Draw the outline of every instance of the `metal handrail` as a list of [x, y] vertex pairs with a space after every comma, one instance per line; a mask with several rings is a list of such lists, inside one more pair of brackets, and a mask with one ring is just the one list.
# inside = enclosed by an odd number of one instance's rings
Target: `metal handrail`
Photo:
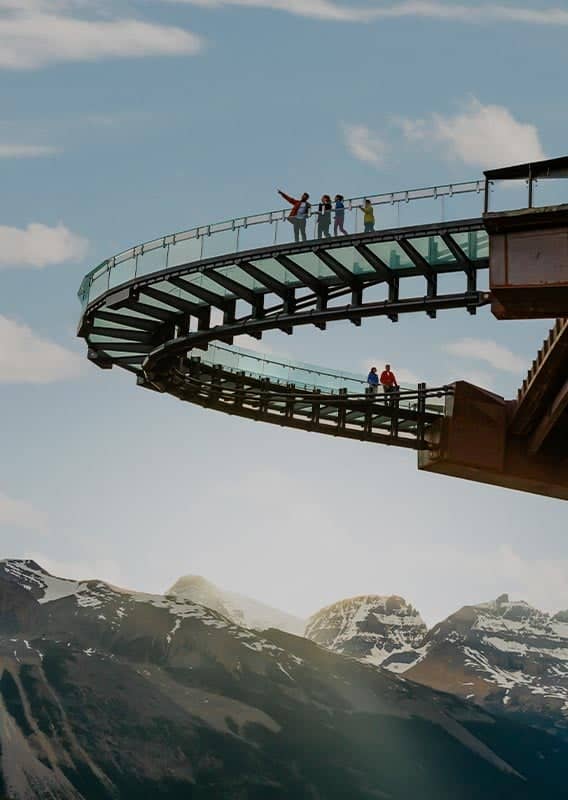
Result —
[[[256, 225], [271, 224], [287, 220], [291, 210], [287, 208], [257, 214], [239, 217], [219, 222], [199, 226], [179, 232], [172, 233], [129, 248], [101, 262], [84, 276], [79, 291], [79, 297], [84, 296], [90, 286], [94, 275], [98, 277], [101, 273], [137, 256], [184, 241], [214, 236], [219, 233], [238, 231]], [[481, 193], [484, 189], [485, 184], [483, 180], [478, 180], [372, 195], [365, 195], [344, 199], [346, 211], [350, 211], [365, 199], [369, 199], [373, 205], [392, 205], [426, 199], [437, 199], [470, 193]]]

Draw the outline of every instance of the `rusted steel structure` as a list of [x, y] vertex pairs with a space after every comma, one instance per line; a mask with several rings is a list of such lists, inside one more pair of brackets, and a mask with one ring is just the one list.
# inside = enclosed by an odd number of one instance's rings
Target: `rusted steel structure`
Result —
[[[484, 225], [489, 235], [491, 309], [498, 319], [535, 319], [557, 317], [555, 324], [538, 353], [515, 399], [510, 401], [468, 383], [457, 383], [447, 405], [447, 414], [429, 429], [430, 447], [419, 454], [419, 467], [425, 470], [568, 500], [568, 456], [565, 448], [568, 438], [568, 204], [534, 207], [534, 182], [568, 177], [568, 157], [486, 171]], [[495, 212], [489, 209], [490, 186], [494, 181], [525, 181], [528, 188], [526, 208]]]

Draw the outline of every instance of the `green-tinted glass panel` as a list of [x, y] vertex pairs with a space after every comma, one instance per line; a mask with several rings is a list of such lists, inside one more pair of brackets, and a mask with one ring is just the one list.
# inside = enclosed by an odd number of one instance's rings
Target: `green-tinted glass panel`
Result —
[[136, 276], [136, 259], [130, 258], [115, 265], [110, 271], [109, 288], [112, 288], [118, 286], [131, 280]]
[[159, 247], [137, 256], [136, 271], [137, 276], [145, 275], [165, 269], [167, 264], [167, 247]]
[[169, 244], [167, 248], [168, 251], [167, 262], [168, 267], [173, 267], [199, 260], [201, 259], [203, 237], [186, 239], [173, 244]]
[[205, 234], [202, 238], [202, 253], [201, 257], [205, 259], [236, 252], [238, 248], [237, 241], [238, 236], [237, 231], [228, 230], [230, 231], [219, 231], [209, 236]]
[[193, 285], [200, 287], [216, 294], [222, 297], [234, 297], [234, 295], [226, 289], [206, 276], [201, 272], [196, 272], [183, 276], [184, 281]]
[[367, 245], [371, 251], [375, 253], [389, 268], [414, 268], [415, 266], [413, 262], [396, 242], [382, 242]]
[[300, 285], [298, 279], [276, 260], [272, 258], [266, 259], [256, 259], [251, 262], [256, 267], [271, 277], [287, 285], [294, 286]]
[[313, 276], [330, 282], [338, 282], [339, 280], [331, 270], [313, 253], [308, 253], [294, 254], [291, 260], [293, 261], [303, 268]]
[[350, 270], [356, 275], [374, 274], [375, 270], [365, 260], [354, 247], [344, 247], [331, 250], [330, 254], [345, 267]]
[[107, 291], [109, 283], [109, 269], [105, 266], [101, 271], [95, 274], [92, 279], [89, 295], [89, 299], [91, 302], [103, 293]]
[[477, 231], [452, 234], [452, 237], [465, 253], [471, 260], [484, 259], [488, 258], [489, 252], [489, 241], [487, 231]]
[[440, 236], [432, 236], [430, 237], [425, 237], [409, 239], [410, 244], [416, 249], [429, 264], [433, 266], [456, 263], [456, 259], [449, 250]]
[[189, 302], [204, 306], [206, 302], [196, 296], [185, 291], [166, 281], [162, 281], [152, 285], [155, 289], [178, 298], [185, 299]]

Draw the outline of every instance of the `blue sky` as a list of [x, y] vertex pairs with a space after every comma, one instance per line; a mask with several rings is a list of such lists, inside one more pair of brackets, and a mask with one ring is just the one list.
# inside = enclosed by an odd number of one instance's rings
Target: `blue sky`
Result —
[[[543, 2], [468, 3], [304, 0], [152, 1], [0, 0], [0, 65], [2, 85], [0, 259], [0, 528], [1, 556], [33, 555], [47, 566], [71, 576], [94, 576], [151, 591], [163, 591], [179, 574], [191, 572], [304, 616], [342, 596], [368, 592], [405, 594], [431, 622], [465, 603], [488, 599], [504, 591], [550, 609], [568, 608], [568, 548], [565, 537], [566, 508], [561, 502], [416, 473], [414, 454], [283, 430], [226, 417], [139, 390], [128, 374], [102, 372], [86, 362], [83, 345], [74, 335], [79, 313], [76, 291], [83, 274], [102, 259], [137, 242], [194, 225], [280, 207], [275, 189], [358, 195], [477, 178], [485, 167], [565, 153], [568, 113], [561, 93], [567, 66], [568, 11]], [[360, 330], [348, 325], [265, 338], [269, 350], [314, 363], [363, 372], [369, 363], [389, 360], [400, 374], [434, 383], [465, 377], [512, 397], [549, 326], [545, 323], [497, 323], [486, 310], [473, 319], [463, 311], [441, 314], [438, 319], [368, 320]]]

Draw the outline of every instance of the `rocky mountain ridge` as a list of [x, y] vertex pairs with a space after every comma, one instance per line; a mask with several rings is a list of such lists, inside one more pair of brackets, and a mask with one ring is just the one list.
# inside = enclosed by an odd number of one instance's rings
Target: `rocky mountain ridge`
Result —
[[259, 633], [236, 625], [224, 615], [187, 599], [125, 591], [99, 581], [72, 581], [53, 577], [32, 561], [0, 561], [0, 794], [15, 800], [122, 800], [166, 797], [170, 800], [286, 800], [371, 800], [375, 798], [445, 800], [458, 796], [472, 800], [496, 800], [513, 795], [517, 800], [561, 799], [568, 776], [568, 745], [542, 732], [499, 719], [456, 698], [326, 650], [306, 639], [273, 630]]
[[506, 594], [494, 601], [464, 607], [428, 632], [417, 611], [402, 599], [373, 596], [347, 599], [324, 609], [310, 617], [305, 636], [333, 650], [383, 667], [420, 683], [451, 693], [496, 712], [513, 715], [568, 736], [568, 611], [551, 615], [534, 608], [522, 601], [510, 601]]
[[306, 637], [336, 652], [356, 657], [367, 663], [383, 666], [400, 673], [420, 657], [419, 648], [428, 630], [419, 613], [401, 597], [392, 596], [364, 595], [337, 602], [319, 611], [308, 620], [305, 631]]
[[269, 606], [246, 596], [233, 592], [221, 589], [201, 576], [187, 575], [178, 579], [165, 594], [175, 596], [195, 601], [215, 610], [227, 617], [237, 624], [251, 629], [260, 630], [275, 628], [297, 635], [303, 635], [306, 621], [292, 615]]

